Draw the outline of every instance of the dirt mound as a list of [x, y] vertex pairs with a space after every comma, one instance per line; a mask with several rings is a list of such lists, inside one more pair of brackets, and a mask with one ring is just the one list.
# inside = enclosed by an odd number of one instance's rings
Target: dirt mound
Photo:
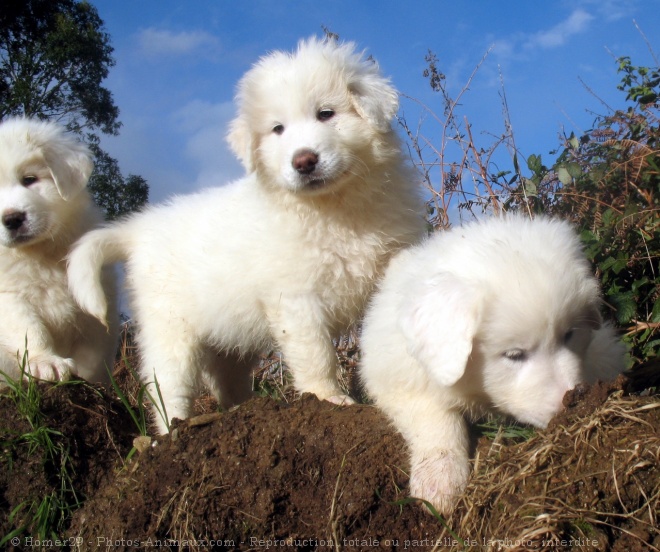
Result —
[[0, 549], [4, 539], [15, 535], [22, 544], [14, 549], [37, 548], [24, 540], [24, 536], [44, 535], [39, 524], [32, 521], [37, 517], [42, 520], [41, 526], [67, 526], [70, 520], [57, 517], [67, 517], [84, 502], [85, 497], [93, 496], [124, 461], [132, 447], [132, 422], [128, 411], [115, 399], [81, 381], [59, 385], [39, 385], [34, 396], [22, 398], [22, 404], [16, 404], [5, 389], [0, 397], [0, 535]]
[[[138, 468], [131, 474], [118, 478], [76, 516], [72, 532], [90, 536], [101, 534], [116, 538], [171, 538], [178, 541], [222, 539], [227, 549], [259, 549], [261, 540], [291, 540], [296, 549], [313, 550], [330, 544], [369, 539], [383, 541], [405, 534], [418, 539], [434, 537], [438, 524], [420, 509], [408, 508], [402, 514], [400, 506], [392, 503], [406, 495], [401, 493], [407, 481], [405, 448], [401, 437], [393, 432], [378, 411], [368, 406], [341, 408], [305, 395], [301, 400], [289, 405], [266, 399], [256, 399], [231, 412], [220, 415], [206, 415], [175, 427], [171, 438], [160, 438], [140, 457]], [[107, 511], [115, 506], [117, 494], [126, 495], [124, 514], [108, 520]]]
[[[408, 463], [404, 442], [375, 408], [368, 406], [338, 407], [308, 396], [288, 404], [259, 397], [227, 413], [211, 413], [177, 424], [171, 435], [152, 439], [143, 452], [126, 459], [136, 428], [119, 403], [83, 385], [64, 385], [45, 392], [49, 422], [69, 440], [76, 459], [76, 485], [87, 498], [67, 523], [73, 548], [120, 550], [157, 545], [166, 550], [431, 550], [435, 549], [516, 550], [646, 550], [660, 547], [657, 515], [660, 497], [660, 402], [657, 396], [627, 396], [619, 384], [578, 391], [565, 399], [568, 408], [547, 429], [518, 444], [503, 436], [478, 438], [475, 454], [475, 473], [454, 517], [444, 521], [407, 499]], [[31, 491], [39, 495], [49, 483], [48, 467], [18, 447], [0, 479], [0, 526], [5, 536], [20, 526], [20, 515], [10, 515]], [[4, 398], [0, 399], [0, 433], [13, 434], [19, 426], [14, 405]], [[16, 537], [14, 550], [33, 548], [29, 528]]]

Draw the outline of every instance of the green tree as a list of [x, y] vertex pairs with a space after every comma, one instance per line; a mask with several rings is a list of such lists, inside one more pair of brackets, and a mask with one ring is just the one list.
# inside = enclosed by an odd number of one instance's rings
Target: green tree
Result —
[[58, 121], [86, 139], [95, 155], [96, 169], [90, 181], [90, 190], [99, 205], [110, 219], [141, 206], [147, 201], [148, 187], [143, 178], [133, 176], [124, 179], [115, 161], [99, 147], [98, 132], [116, 136], [121, 125], [118, 120], [119, 110], [115, 104], [111, 92], [101, 85], [114, 63], [109, 35], [103, 30], [103, 23], [95, 7], [83, 0], [4, 0], [0, 15], [0, 118], [17, 115]]
[[107, 220], [114, 220], [125, 214], [140, 209], [148, 200], [148, 185], [145, 179], [137, 175], [130, 174], [125, 179], [121, 173], [117, 161], [101, 149], [93, 140], [90, 147], [95, 156], [95, 172], [90, 176], [89, 186], [97, 203], [103, 206]]

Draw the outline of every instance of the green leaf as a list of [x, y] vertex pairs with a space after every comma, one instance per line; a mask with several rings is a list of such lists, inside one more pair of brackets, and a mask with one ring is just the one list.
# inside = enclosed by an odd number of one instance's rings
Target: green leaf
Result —
[[615, 258], [609, 255], [604, 261], [600, 263], [599, 268], [605, 273], [611, 271], [617, 274], [624, 268], [626, 264], [625, 261], [620, 258]]
[[537, 187], [536, 183], [532, 180], [527, 178], [523, 178], [523, 182], [525, 193], [530, 196], [533, 196], [537, 194]]
[[514, 167], [516, 173], [520, 173], [520, 169], [518, 160], [517, 156], [518, 155], [514, 153], [513, 159], [513, 163]]
[[655, 302], [652, 310], [651, 317], [651, 322], [654, 323], [659, 323], [660, 321], [660, 298], [658, 298]]
[[641, 105], [645, 105], [652, 104], [656, 103], [658, 99], [658, 94], [657, 94], [653, 92], [649, 92], [641, 96], [638, 101]]
[[539, 156], [533, 154], [528, 157], [527, 163], [529, 170], [535, 174], [539, 174], [543, 171], [543, 167], [540, 154]]
[[571, 176], [576, 179], [580, 178], [581, 177], [583, 173], [582, 168], [579, 163], [574, 162], [570, 162], [565, 164], [566, 169]]
[[649, 283], [649, 278], [645, 276], [640, 279], [633, 282], [631, 288], [634, 293], [637, 293], [640, 288], [641, 287]]
[[608, 297], [610, 303], [615, 307], [616, 311], [615, 317], [620, 324], [629, 324], [636, 314], [637, 308], [636, 302], [632, 292], [626, 292]]
[[569, 172], [564, 166], [560, 166], [557, 170], [557, 176], [560, 182], [564, 185], [568, 185], [572, 183], [573, 179]]

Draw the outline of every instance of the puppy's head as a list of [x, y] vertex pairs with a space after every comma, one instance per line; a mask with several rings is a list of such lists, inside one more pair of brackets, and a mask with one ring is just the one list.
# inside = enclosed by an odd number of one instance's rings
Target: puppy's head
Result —
[[601, 324], [596, 295], [590, 297], [572, 286], [581, 282], [557, 281], [545, 290], [532, 286], [519, 290], [520, 294], [502, 295], [483, 307], [483, 317], [477, 334], [474, 339], [474, 368], [482, 377], [484, 390], [495, 408], [525, 423], [544, 428], [553, 416], [562, 409], [562, 400], [565, 394], [585, 379], [585, 359], [588, 347]]
[[36, 242], [53, 237], [68, 212], [67, 205], [84, 189], [93, 167], [88, 149], [64, 131], [58, 124], [15, 117], [0, 123], [0, 244], [6, 247], [15, 247]]
[[299, 44], [298, 50], [293, 54], [275, 52], [261, 59], [240, 81], [237, 94], [238, 116], [231, 124], [227, 141], [249, 171], [258, 170], [264, 182], [290, 191], [311, 194], [319, 194], [336, 191], [340, 185], [355, 177], [365, 177], [374, 165], [393, 153], [391, 121], [398, 108], [398, 93], [380, 73], [377, 64], [357, 53], [353, 43], [340, 44], [313, 38]]
[[407, 342], [409, 352], [441, 386], [451, 386], [468, 399], [484, 402], [524, 422], [543, 428], [561, 408], [564, 394], [585, 378], [585, 354], [600, 323], [598, 287], [581, 253], [578, 239], [565, 223], [540, 221], [508, 226], [488, 225], [491, 235], [478, 235], [481, 242], [472, 240], [468, 230], [455, 260], [446, 263], [447, 270], [428, 278], [402, 307], [400, 328]]

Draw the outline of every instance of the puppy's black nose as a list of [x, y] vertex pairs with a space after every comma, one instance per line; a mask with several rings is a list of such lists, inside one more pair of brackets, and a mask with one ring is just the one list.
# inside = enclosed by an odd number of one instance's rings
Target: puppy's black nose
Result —
[[27, 218], [26, 213], [18, 211], [12, 211], [6, 212], [2, 215], [2, 223], [5, 228], [9, 230], [16, 230], [20, 228], [23, 224]]
[[311, 174], [314, 170], [319, 160], [318, 154], [311, 150], [307, 149], [301, 149], [294, 154], [292, 161], [293, 168], [299, 173], [305, 175]]

